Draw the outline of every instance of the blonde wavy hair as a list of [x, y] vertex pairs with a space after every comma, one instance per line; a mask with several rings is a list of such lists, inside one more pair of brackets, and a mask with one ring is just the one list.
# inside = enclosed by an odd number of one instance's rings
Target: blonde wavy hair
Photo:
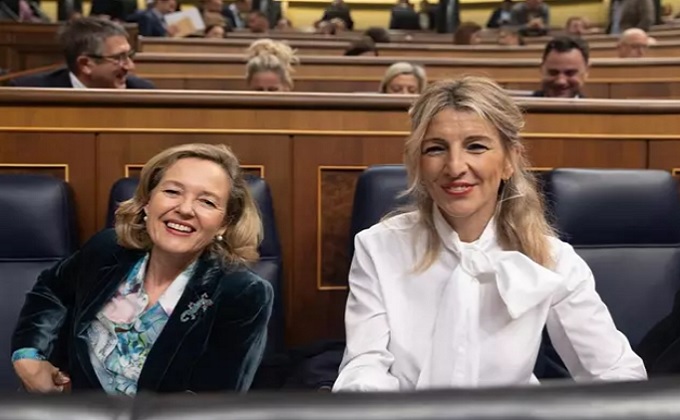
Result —
[[431, 120], [441, 111], [448, 108], [458, 111], [473, 112], [492, 125], [498, 132], [503, 148], [511, 163], [514, 170], [512, 175], [500, 188], [495, 216], [498, 241], [503, 249], [519, 251], [541, 265], [551, 268], [553, 263], [549, 240], [556, 233], [545, 218], [543, 198], [538, 191], [535, 177], [528, 170], [528, 163], [520, 136], [520, 132], [524, 125], [523, 114], [519, 108], [500, 86], [487, 78], [477, 77], [464, 77], [457, 80], [448, 80], [431, 84], [408, 111], [411, 119], [411, 134], [405, 143], [404, 158], [409, 180], [409, 187], [406, 193], [415, 198], [415, 204], [420, 214], [420, 221], [428, 232], [426, 253], [415, 270], [426, 270], [436, 259], [442, 245], [435, 229], [433, 218], [433, 201], [422, 182], [420, 169], [421, 146]]
[[412, 75], [418, 80], [418, 93], [422, 93], [427, 85], [427, 76], [424, 67], [414, 64], [406, 62], [396, 62], [387, 69], [381, 82], [379, 88], [379, 93], [387, 93], [388, 86], [394, 78], [400, 75]]
[[293, 65], [299, 64], [299, 58], [295, 55], [295, 51], [286, 44], [282, 42], [274, 41], [270, 39], [262, 39], [254, 42], [247, 48], [246, 80], [249, 84], [254, 75], [260, 72], [269, 71], [278, 74], [284, 84], [292, 91], [294, 83], [291, 75], [294, 70]]
[[227, 263], [248, 263], [256, 261], [259, 257], [257, 249], [262, 239], [263, 232], [261, 219], [258, 210], [243, 178], [238, 160], [230, 148], [225, 145], [197, 144], [184, 144], [163, 151], [150, 159], [144, 166], [141, 172], [140, 181], [132, 198], [121, 203], [115, 214], [115, 229], [120, 245], [129, 249], [150, 250], [154, 245], [148, 234], [144, 220], [144, 208], [148, 203], [154, 189], [159, 184], [169, 167], [181, 159], [194, 158], [213, 162], [222, 167], [229, 178], [231, 188], [223, 223], [226, 228], [222, 241], [213, 240], [207, 249], [213, 256], [219, 257]]

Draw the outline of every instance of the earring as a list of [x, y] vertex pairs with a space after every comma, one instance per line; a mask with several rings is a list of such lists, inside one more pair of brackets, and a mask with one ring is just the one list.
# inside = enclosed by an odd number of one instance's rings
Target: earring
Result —
[[143, 218], [143, 221], [146, 222], [147, 222], [148, 218], [149, 217], [145, 215]]
[[219, 233], [216, 237], [216, 241], [220, 242], [223, 241], [223, 236], [220, 234]]

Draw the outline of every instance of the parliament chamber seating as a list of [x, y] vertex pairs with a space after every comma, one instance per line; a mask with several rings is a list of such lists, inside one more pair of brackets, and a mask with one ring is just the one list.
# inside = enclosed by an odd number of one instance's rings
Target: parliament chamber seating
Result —
[[404, 165], [376, 165], [368, 168], [360, 175], [357, 181], [353, 202], [349, 237], [350, 255], [354, 255], [354, 239], [355, 235], [379, 222], [385, 215], [409, 204], [410, 200], [404, 193], [408, 187], [407, 173]]
[[547, 176], [547, 188], [556, 227], [563, 240], [572, 244], [577, 252], [588, 264], [593, 272], [597, 291], [607, 305], [618, 328], [624, 333], [635, 348], [650, 329], [671, 312], [674, 297], [680, 289], [680, 204], [677, 181], [668, 172], [652, 170], [556, 169]]
[[[116, 204], [132, 196], [137, 183], [135, 173], [154, 153], [177, 144], [199, 141], [230, 144], [248, 171], [257, 167], [261, 177], [246, 177], [264, 220], [265, 234], [255, 271], [272, 283], [276, 293], [266, 356], [319, 339], [341, 338], [344, 330], [342, 318], [347, 290], [346, 275], [353, 249], [353, 236], [409, 200], [399, 195], [408, 186], [402, 160], [403, 139], [408, 131], [406, 112], [412, 99], [382, 95], [258, 94], [222, 92], [116, 92], [106, 96], [90, 92], [32, 92], [7, 89], [0, 92], [0, 148], [3, 163], [60, 163], [69, 168], [81, 226], [70, 225], [73, 245], [50, 260], [29, 261], [31, 278], [2, 296], [4, 312], [16, 312], [38, 272], [73, 250], [77, 244], [104, 226], [112, 226]], [[596, 286], [620, 328], [636, 346], [649, 328], [670, 312], [673, 297], [680, 287], [680, 215], [676, 182], [670, 174], [680, 167], [680, 102], [560, 101], [521, 99], [527, 121], [525, 136], [532, 163], [540, 167], [536, 174], [550, 199], [550, 209], [564, 238], [570, 241], [595, 272]], [[680, 417], [680, 382], [654, 382], [649, 384], [557, 385], [526, 389], [435, 392], [416, 395], [264, 396], [165, 399], [142, 396], [134, 401], [93, 398], [85, 407], [79, 399], [0, 399], [0, 418], [27, 419], [37, 417], [143, 419], [201, 418], [302, 419], [540, 419], [656, 419]], [[375, 58], [324, 57], [320, 54], [339, 54], [351, 37], [321, 43], [300, 34], [294, 44], [305, 48], [301, 65], [294, 74], [296, 92], [373, 92], [388, 65], [407, 56], [409, 61], [424, 63], [431, 81], [471, 73], [490, 75], [508, 89], [538, 89], [541, 44], [496, 57], [450, 59], [474, 50], [449, 46], [450, 36], [415, 37], [409, 46], [400, 35]], [[250, 34], [236, 33], [224, 42], [193, 40], [143, 40], [143, 52], [136, 57], [137, 74], [151, 79], [159, 88], [211, 90], [244, 89], [244, 47], [253, 40]], [[606, 58], [612, 56], [614, 39], [604, 34], [585, 37], [598, 43], [586, 90], [589, 98], [680, 98], [679, 59], [680, 35], [659, 36], [660, 44], [650, 50], [661, 57], [636, 62]], [[10, 365], [0, 367], [0, 390], [17, 388]], [[586, 171], [551, 169], [569, 167], [636, 168], [640, 171]], [[12, 321], [0, 330], [0, 351], [13, 327]], [[501, 51], [487, 45], [474, 51], [476, 57]], [[6, 279], [7, 262], [0, 253], [0, 279]], [[4, 208], [4, 187], [0, 175], [0, 208]], [[32, 67], [15, 58], [10, 68]], [[181, 51], [148, 49], [155, 44]], [[638, 192], [646, 198], [638, 203], [633, 199]], [[36, 54], [25, 56], [38, 63]]]
[[[243, 75], [246, 57], [242, 54], [194, 53], [139, 53], [135, 60], [137, 76], [149, 79], [162, 89], [206, 90], [248, 90]], [[623, 60], [616, 58], [592, 59], [588, 80], [583, 90], [588, 98], [680, 98], [680, 79], [677, 75], [680, 59], [672, 57], [637, 60]], [[302, 56], [293, 76], [296, 92], [376, 92], [381, 79], [388, 67], [401, 58], [382, 56], [376, 57]], [[407, 60], [424, 66], [430, 81], [452, 78], [461, 75], [478, 75], [490, 77], [508, 89], [535, 90], [540, 87], [540, 53], [533, 58], [508, 59], [445, 58], [414, 56]]]
[[[259, 247], [260, 258], [252, 267], [253, 271], [271, 284], [274, 290], [274, 305], [269, 323], [267, 345], [264, 357], [269, 358], [285, 350], [284, 340], [285, 318], [283, 306], [283, 266], [281, 246], [279, 239], [278, 230], [275, 222], [273, 202], [270, 190], [265, 180], [259, 177], [246, 174], [245, 178], [250, 192], [255, 200], [262, 219], [263, 227], [263, 239]], [[120, 203], [133, 197], [136, 188], [139, 182], [139, 178], [123, 178], [116, 181], [110, 190], [106, 222], [106, 227], [110, 228], [114, 226], [115, 220], [115, 211]]]
[[[545, 44], [534, 44], [516, 48], [512, 48], [496, 45], [468, 45], [438, 44], [392, 42], [376, 45], [380, 56], [391, 57], [396, 61], [415, 57], [428, 58], [465, 58], [478, 59], [501, 58], [505, 59], [540, 58]], [[233, 39], [229, 37], [223, 40], [192, 38], [157, 38], [143, 38], [140, 43], [140, 51], [146, 53], [243, 54], [253, 39]], [[322, 39], [309, 38], [305, 40], [291, 40], [287, 41], [299, 56], [341, 56], [351, 46], [351, 41], [332, 38]], [[676, 40], [660, 41], [649, 48], [647, 56], [652, 57], [672, 57], [680, 54], [680, 41]], [[606, 42], [590, 43], [590, 53], [592, 58], [610, 58], [617, 57], [617, 39], [611, 39]]]
[[74, 209], [70, 188], [67, 183], [55, 177], [45, 175], [3, 174], [0, 178], [0, 206], [2, 217], [0, 217], [0, 320], [0, 387], [0, 391], [16, 390], [18, 386], [10, 361], [10, 339], [26, 294], [33, 286], [40, 272], [50, 267], [61, 259], [68, 256], [79, 247]]

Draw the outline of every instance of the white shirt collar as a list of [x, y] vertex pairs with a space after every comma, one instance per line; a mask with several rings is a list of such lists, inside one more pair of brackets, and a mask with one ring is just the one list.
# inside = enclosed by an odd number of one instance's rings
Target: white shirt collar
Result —
[[71, 72], [69, 72], [69, 76], [71, 84], [74, 89], [87, 89], [87, 86], [82, 83], [77, 77], [76, 75]]
[[517, 318], [552, 294], [557, 287], [562, 283], [562, 279], [554, 272], [540, 265], [521, 252], [503, 250], [497, 240], [496, 232], [496, 224], [493, 217], [488, 223], [479, 239], [471, 243], [464, 243], [446, 221], [437, 206], [434, 205], [434, 224], [445, 248], [457, 256], [463, 273], [480, 281], [494, 281], [505, 304], [512, 318]]

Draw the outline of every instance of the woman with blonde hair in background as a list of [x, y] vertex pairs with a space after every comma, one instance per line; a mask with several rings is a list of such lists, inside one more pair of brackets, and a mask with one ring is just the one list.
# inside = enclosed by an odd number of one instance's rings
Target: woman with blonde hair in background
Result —
[[356, 236], [354, 257], [349, 276], [350, 292], [345, 313], [347, 345], [334, 391], [399, 391], [434, 388], [524, 385], [538, 382], [532, 374], [545, 326], [556, 349], [575, 380], [645, 380], [645, 367], [618, 329], [596, 291], [592, 272], [571, 246], [559, 240], [546, 220], [542, 200], [528, 166], [520, 133], [524, 123], [522, 112], [501, 87], [486, 78], [470, 77], [433, 84], [420, 96], [410, 111], [411, 135], [406, 141], [404, 157], [413, 209], [387, 218]]
[[115, 229], [107, 229], [94, 236], [79, 251], [40, 274], [36, 284], [28, 294], [12, 338], [12, 360], [15, 371], [29, 392], [62, 392], [70, 384], [73, 391], [102, 391], [109, 394], [134, 396], [139, 391], [180, 392], [247, 391], [262, 358], [273, 297], [272, 286], [248, 269], [248, 264], [258, 259], [257, 249], [262, 237], [262, 225], [258, 211], [241, 172], [238, 160], [226, 145], [185, 144], [160, 152], [145, 164], [134, 197], [122, 203], [116, 212]]
[[274, 92], [279, 91], [291, 91], [293, 88], [293, 80], [291, 74], [294, 70], [293, 65], [298, 64], [299, 60], [294, 51], [287, 44], [269, 39], [262, 39], [252, 43], [247, 50], [248, 61], [246, 65], [246, 82], [250, 90]]
[[419, 94], [424, 90], [427, 85], [427, 78], [425, 70], [422, 66], [417, 65], [406, 62], [397, 62], [390, 66], [386, 71], [379, 88], [379, 92], [389, 94]]

